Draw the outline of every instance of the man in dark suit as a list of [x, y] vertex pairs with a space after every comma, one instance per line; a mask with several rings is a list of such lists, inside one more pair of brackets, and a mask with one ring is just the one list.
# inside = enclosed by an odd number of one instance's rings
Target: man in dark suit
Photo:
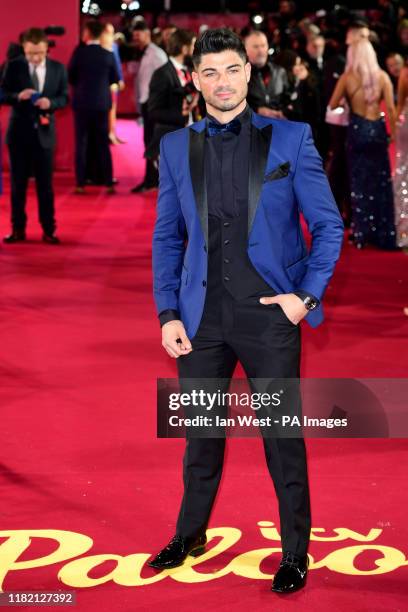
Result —
[[270, 61], [268, 40], [266, 36], [262, 31], [256, 30], [252, 30], [247, 33], [245, 37], [245, 46], [249, 61], [252, 67], [247, 99], [248, 103], [253, 110], [259, 114], [267, 117], [282, 118], [285, 116], [285, 109], [289, 101], [288, 96], [289, 85], [287, 74], [284, 68], [275, 64]]
[[48, 43], [44, 31], [33, 27], [25, 33], [23, 41], [24, 55], [9, 62], [6, 67], [2, 83], [3, 103], [13, 106], [6, 136], [10, 158], [11, 184], [11, 211], [12, 233], [3, 239], [9, 243], [24, 241], [27, 217], [25, 211], [27, 185], [32, 172], [35, 176], [39, 209], [39, 218], [43, 231], [43, 238], [45, 242], [56, 244], [60, 241], [55, 234], [56, 226], [54, 208], [54, 195], [52, 182], [53, 166], [53, 156], [55, 145], [55, 123], [54, 112], [67, 104], [68, 96], [68, 89], [66, 71], [63, 65], [47, 57]]
[[144, 155], [153, 159], [157, 159], [159, 152], [159, 143], [162, 136], [166, 133], [184, 126], [192, 122], [192, 111], [198, 100], [190, 74], [185, 64], [186, 60], [191, 57], [196, 37], [194, 33], [187, 30], [177, 29], [170, 37], [167, 45], [169, 56], [169, 61], [154, 72], [150, 82], [148, 104], [148, 113], [151, 120], [154, 124], [153, 136]]
[[[140, 115], [143, 122], [143, 138], [145, 149], [146, 150], [153, 137], [154, 124], [149, 115], [148, 110], [148, 105], [149, 89], [152, 76], [156, 69], [167, 63], [168, 57], [165, 51], [152, 42], [151, 31], [146, 22], [139, 20], [135, 23], [132, 34], [133, 43], [136, 49], [141, 53], [141, 57], [135, 80], [135, 91], [137, 106], [137, 111]], [[143, 180], [130, 190], [136, 194], [147, 192], [157, 188], [158, 184], [158, 173], [157, 168], [152, 159], [146, 157], [145, 171]]]
[[[162, 137], [160, 156], [160, 186], [153, 240], [154, 299], [162, 328], [162, 344], [169, 355], [176, 358], [181, 385], [216, 379], [223, 391], [227, 388], [239, 359], [248, 377], [256, 387], [264, 380], [298, 379], [300, 375], [300, 321], [305, 317], [313, 328], [323, 321], [322, 298], [339, 255], [343, 238], [343, 225], [308, 124], [264, 117], [252, 111], [246, 101], [251, 70], [242, 41], [229, 30], [207, 30], [196, 43], [193, 55], [195, 85], [206, 101], [207, 118]], [[264, 436], [263, 441], [267, 465], [278, 497], [283, 556], [272, 586], [274, 591], [288, 593], [302, 587], [306, 580], [311, 519], [304, 437]], [[206, 530], [222, 473], [225, 437], [192, 437], [187, 440], [183, 466], [184, 492], [174, 538], [149, 564], [156, 568], [174, 567], [183, 563], [188, 554], [199, 555], [206, 546]], [[300, 223], [301, 211], [312, 236], [312, 247], [308, 251]]]
[[120, 80], [113, 53], [103, 48], [100, 43], [100, 38], [104, 28], [104, 24], [94, 21], [88, 21], [85, 26], [81, 44], [75, 49], [68, 66], [68, 79], [73, 88], [73, 100], [72, 104], [74, 113], [76, 146], [75, 161], [76, 183], [76, 193], [81, 194], [85, 193], [87, 158], [87, 150], [91, 134], [101, 171], [105, 184], [108, 188], [108, 193], [114, 193], [112, 159], [110, 150], [109, 131], [109, 114], [112, 104], [112, 100], [110, 86]]

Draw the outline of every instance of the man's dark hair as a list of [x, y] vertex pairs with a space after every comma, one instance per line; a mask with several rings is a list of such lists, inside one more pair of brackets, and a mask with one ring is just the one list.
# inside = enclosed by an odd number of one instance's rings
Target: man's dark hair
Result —
[[90, 20], [85, 23], [85, 27], [89, 32], [92, 38], [95, 40], [99, 39], [103, 32], [105, 28], [105, 24], [95, 20]]
[[22, 42], [30, 42], [34, 44], [38, 44], [44, 42], [48, 43], [48, 40], [44, 30], [39, 28], [31, 28], [24, 32], [22, 38]]
[[237, 52], [246, 64], [248, 60], [244, 44], [240, 37], [232, 31], [226, 28], [220, 28], [218, 29], [206, 30], [195, 43], [192, 59], [195, 69], [199, 66], [203, 55], [213, 53], [220, 53], [224, 51], [229, 50]]
[[167, 46], [167, 51], [170, 57], [174, 57], [181, 54], [183, 46], [187, 45], [187, 46], [191, 45], [192, 41], [197, 36], [192, 31], [184, 29], [178, 29], [170, 35], [169, 40]]
[[139, 20], [137, 21], [136, 21], [133, 27], [133, 31], [145, 31], [150, 30], [150, 29], [147, 23], [143, 20]]

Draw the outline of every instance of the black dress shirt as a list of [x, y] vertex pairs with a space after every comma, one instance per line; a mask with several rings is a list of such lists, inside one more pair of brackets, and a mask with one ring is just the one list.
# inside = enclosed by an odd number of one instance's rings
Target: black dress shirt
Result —
[[[212, 136], [207, 135], [205, 146], [205, 168], [206, 176], [211, 178], [207, 182], [208, 214], [220, 217], [239, 217], [240, 203], [239, 198], [245, 197], [248, 192], [248, 176], [251, 122], [251, 111], [248, 105], [235, 119], [241, 123], [241, 130], [239, 135], [233, 132], [225, 132]], [[207, 114], [207, 127], [209, 122], [220, 123], [213, 117]]]

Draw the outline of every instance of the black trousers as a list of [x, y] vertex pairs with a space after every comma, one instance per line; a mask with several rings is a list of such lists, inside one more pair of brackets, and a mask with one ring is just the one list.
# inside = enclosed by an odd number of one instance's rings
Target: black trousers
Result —
[[104, 111], [84, 110], [74, 109], [75, 135], [76, 146], [75, 155], [75, 164], [76, 180], [77, 186], [84, 186], [86, 182], [87, 174], [88, 147], [91, 139], [92, 141], [94, 150], [97, 157], [97, 167], [100, 169], [104, 184], [111, 187], [113, 183], [113, 171], [109, 137], [109, 110]]
[[[153, 139], [154, 128], [154, 124], [149, 117], [147, 101], [146, 103], [141, 104], [141, 112], [143, 120], [143, 134], [145, 153]], [[154, 164], [152, 159], [146, 158], [145, 173], [144, 179], [143, 181], [146, 187], [158, 187], [158, 170]]]
[[29, 178], [33, 174], [35, 179], [38, 204], [39, 221], [45, 233], [52, 234], [56, 228], [54, 204], [54, 196], [52, 180], [53, 170], [53, 159], [54, 147], [43, 147], [39, 139], [37, 130], [33, 129], [26, 136], [23, 142], [12, 139], [8, 144], [10, 163], [11, 195], [11, 222], [13, 230], [24, 231], [27, 223], [26, 206], [26, 197]]
[[[262, 305], [259, 301], [260, 295], [269, 295], [265, 292], [237, 301], [222, 286], [216, 291], [207, 292], [204, 313], [197, 333], [192, 340], [193, 351], [177, 359], [179, 378], [215, 378], [230, 379], [239, 359], [248, 378], [298, 378], [300, 374], [300, 327], [291, 323], [279, 305]], [[267, 465], [278, 498], [282, 549], [301, 555], [306, 554], [310, 537], [311, 517], [305, 443], [303, 437], [262, 437]], [[184, 493], [177, 521], [177, 534], [187, 538], [205, 533], [221, 477], [226, 439], [222, 437], [204, 438], [187, 437], [183, 465]], [[272, 289], [270, 295], [275, 295]]]

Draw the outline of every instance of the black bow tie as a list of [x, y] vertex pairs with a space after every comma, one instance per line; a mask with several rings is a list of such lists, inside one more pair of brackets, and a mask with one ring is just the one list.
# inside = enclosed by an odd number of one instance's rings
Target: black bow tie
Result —
[[209, 136], [213, 136], [225, 132], [232, 132], [238, 135], [241, 129], [241, 122], [236, 118], [231, 121], [225, 124], [220, 124], [210, 120], [208, 124], [208, 132]]

